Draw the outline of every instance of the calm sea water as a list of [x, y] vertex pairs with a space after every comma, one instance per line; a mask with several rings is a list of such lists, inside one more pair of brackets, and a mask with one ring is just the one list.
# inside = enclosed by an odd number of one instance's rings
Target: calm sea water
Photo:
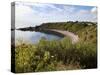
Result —
[[[18, 42], [22, 41], [26, 41], [32, 43], [38, 43], [41, 38], [45, 38], [47, 40], [59, 40], [63, 38], [62, 36], [52, 33], [44, 32], [28, 31], [25, 31], [15, 30], [15, 42], [16, 42], [20, 41]], [[12, 31], [12, 35], [13, 33], [12, 38], [14, 38], [14, 31]]]

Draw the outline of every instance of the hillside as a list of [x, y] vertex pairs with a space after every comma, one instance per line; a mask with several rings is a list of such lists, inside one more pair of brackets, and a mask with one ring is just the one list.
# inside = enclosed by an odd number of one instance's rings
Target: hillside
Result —
[[49, 23], [44, 23], [39, 26], [36, 27], [36, 29], [41, 30], [45, 29], [43, 30], [48, 29], [53, 29], [64, 30], [72, 32], [78, 35], [81, 39], [81, 40], [86, 41], [90, 41], [96, 44], [97, 28], [97, 27], [96, 23], [90, 22], [81, 22], [75, 21], [77, 22], [63, 22]]
[[[71, 38], [65, 37], [58, 41], [55, 40], [49, 41], [43, 38], [37, 44], [33, 44], [23, 43], [21, 41], [21, 45], [14, 47], [16, 48], [15, 52], [16, 66], [16, 72], [32, 72], [51, 71], [69, 70], [76, 69], [86, 69], [97, 68], [97, 27], [96, 23], [88, 22], [63, 22], [59, 23], [59, 22], [57, 23], [43, 23], [43, 24], [39, 26], [34, 28], [32, 27], [26, 28], [28, 30], [33, 29], [41, 31], [44, 30], [48, 29], [50, 30], [52, 29], [64, 31], [68, 31], [73, 33], [79, 36], [80, 39], [79, 40], [77, 43], [73, 44], [72, 43], [70, 39]], [[22, 29], [23, 31], [24, 29], [24, 28]]]

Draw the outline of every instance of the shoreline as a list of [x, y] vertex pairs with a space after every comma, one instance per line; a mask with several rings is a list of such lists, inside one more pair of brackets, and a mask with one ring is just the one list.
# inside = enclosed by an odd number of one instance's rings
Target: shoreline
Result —
[[78, 35], [77, 35], [72, 32], [67, 31], [63, 30], [51, 29], [47, 29], [35, 30], [34, 29], [30, 30], [23, 30], [19, 29], [17, 30], [26, 31], [34, 31], [38, 32], [36, 31], [47, 33], [45, 32], [49, 32], [51, 35], [51, 31], [53, 34], [59, 35], [57, 34], [61, 34], [58, 36], [64, 37], [65, 36], [70, 37], [73, 44], [78, 42], [79, 40], [79, 39]]
[[57, 32], [66, 36], [70, 37], [72, 42], [72, 43], [76, 43], [80, 40], [79, 39], [78, 35], [75, 34], [71, 32], [63, 30], [59, 30], [53, 29], [48, 29], [51, 31]]

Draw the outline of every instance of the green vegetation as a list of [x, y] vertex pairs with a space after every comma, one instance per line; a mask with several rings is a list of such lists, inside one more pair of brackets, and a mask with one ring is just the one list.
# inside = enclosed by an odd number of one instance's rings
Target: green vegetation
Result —
[[64, 22], [50, 23], [43, 23], [42, 25], [38, 26], [38, 29], [52, 29], [65, 30], [72, 32], [76, 34], [80, 37], [81, 40], [91, 42], [89, 41], [94, 42], [96, 43], [96, 40], [97, 36], [96, 38], [97, 34], [96, 32], [97, 30], [97, 24], [92, 22], [77, 22], [79, 21], [74, 22], [68, 21], [70, 22]]
[[81, 22], [70, 22], [66, 23], [50, 23], [42, 24], [41, 26], [42, 30], [43, 28], [54, 29], [67, 30], [73, 32], [79, 36], [80, 40], [80, 41], [74, 44], [72, 44], [70, 39], [65, 37], [62, 39], [58, 41], [54, 40], [50, 41], [47, 40], [42, 38], [39, 42], [40, 43], [35, 44], [31, 44], [23, 43], [20, 45], [16, 45], [15, 50], [15, 60], [16, 58], [15, 65], [15, 72], [30, 72], [47, 71], [52, 71], [76, 69], [83, 69], [96, 68], [97, 66], [97, 36], [96, 38], [97, 34], [96, 31], [97, 31], [95, 23], [91, 23], [93, 25], [87, 25], [90, 23]]

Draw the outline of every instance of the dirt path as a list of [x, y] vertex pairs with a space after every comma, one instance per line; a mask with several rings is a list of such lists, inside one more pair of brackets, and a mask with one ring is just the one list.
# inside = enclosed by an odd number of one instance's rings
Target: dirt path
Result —
[[54, 31], [62, 34], [71, 38], [72, 42], [73, 43], [79, 42], [78, 41], [79, 39], [78, 35], [77, 35], [73, 33], [68, 31], [59, 30], [53, 29], [51, 29], [49, 30]]

